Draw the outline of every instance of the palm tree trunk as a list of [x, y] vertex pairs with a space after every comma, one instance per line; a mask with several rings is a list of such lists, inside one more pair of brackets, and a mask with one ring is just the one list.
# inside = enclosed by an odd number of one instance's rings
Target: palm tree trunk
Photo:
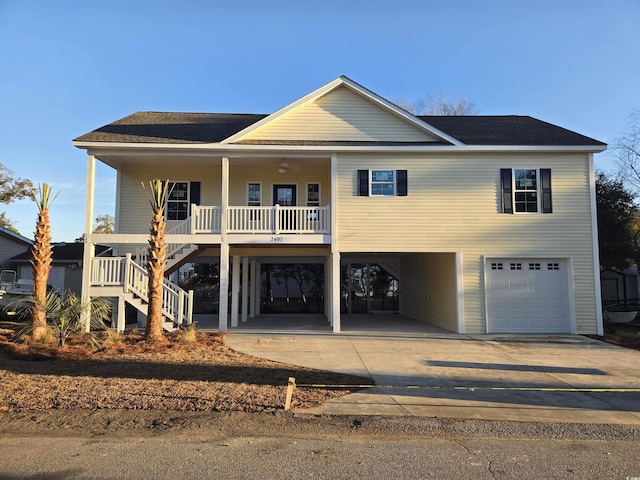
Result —
[[47, 293], [47, 283], [52, 261], [51, 229], [48, 208], [42, 208], [39, 213], [36, 225], [36, 229], [32, 249], [32, 258], [30, 262], [33, 268], [34, 290], [34, 296], [36, 301], [32, 321], [32, 335], [34, 339], [39, 339], [47, 333], [46, 314], [44, 306]]
[[164, 340], [163, 329], [162, 294], [167, 248], [165, 238], [165, 223], [162, 209], [154, 209], [150, 230], [149, 249], [149, 258], [147, 266], [149, 280], [148, 287], [148, 311], [145, 335], [148, 341], [160, 341]]

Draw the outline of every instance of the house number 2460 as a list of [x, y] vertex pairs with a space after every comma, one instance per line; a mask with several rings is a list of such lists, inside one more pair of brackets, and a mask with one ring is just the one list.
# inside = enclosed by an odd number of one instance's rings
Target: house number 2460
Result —
[[271, 242], [275, 242], [275, 243], [284, 241], [282, 236], [272, 236], [271, 238]]

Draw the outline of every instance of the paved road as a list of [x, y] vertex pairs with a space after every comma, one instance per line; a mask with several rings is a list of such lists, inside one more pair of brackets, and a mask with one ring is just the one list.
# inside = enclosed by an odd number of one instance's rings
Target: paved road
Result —
[[97, 429], [83, 433], [72, 425], [36, 428], [9, 421], [9, 427], [0, 428], [0, 479], [133, 479], [160, 479], [349, 478], [421, 479], [426, 478], [521, 479], [559, 478], [587, 479], [640, 477], [639, 430], [637, 426], [607, 425], [582, 425], [428, 419], [411, 417], [369, 418], [208, 414], [193, 417], [188, 421], [173, 419], [163, 424], [142, 418], [136, 428]]

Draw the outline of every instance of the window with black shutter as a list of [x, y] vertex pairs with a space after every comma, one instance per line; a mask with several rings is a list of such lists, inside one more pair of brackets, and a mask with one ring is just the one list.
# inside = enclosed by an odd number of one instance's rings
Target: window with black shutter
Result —
[[408, 196], [408, 177], [407, 170], [379, 169], [373, 170], [358, 170], [358, 196]]

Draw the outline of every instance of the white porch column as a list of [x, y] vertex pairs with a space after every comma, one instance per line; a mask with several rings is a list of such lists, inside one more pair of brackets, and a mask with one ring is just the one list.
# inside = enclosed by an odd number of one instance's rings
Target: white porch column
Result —
[[240, 256], [235, 255], [233, 256], [232, 273], [232, 290], [231, 313], [231, 327], [238, 327], [238, 310], [239, 300], [240, 274]]
[[331, 327], [333, 325], [332, 321], [331, 304], [332, 291], [331, 282], [331, 266], [330, 257], [326, 257], [324, 264], [324, 304], [324, 311]]
[[118, 332], [122, 332], [125, 330], [126, 318], [125, 314], [126, 310], [126, 306], [124, 298], [121, 294], [118, 298], [117, 309], [117, 315], [116, 328]]
[[227, 331], [228, 313], [229, 268], [229, 245], [226, 238], [227, 226], [227, 217], [229, 186], [229, 157], [222, 157], [221, 168], [221, 240], [220, 251], [219, 274], [220, 283], [219, 304], [219, 332]]
[[257, 262], [255, 257], [251, 260], [250, 267], [250, 290], [251, 292], [249, 302], [249, 317], [254, 318], [256, 314], [256, 307], [258, 304], [256, 300], [259, 294], [259, 286], [260, 280], [257, 276]]
[[255, 311], [256, 315], [261, 315], [261, 263], [256, 260], [255, 263], [255, 270], [254, 293], [255, 291], [254, 299]]
[[241, 322], [247, 322], [248, 314], [249, 287], [249, 258], [245, 255], [242, 259], [242, 279], [241, 302]]
[[337, 242], [338, 234], [338, 221], [337, 216], [338, 204], [337, 183], [338, 175], [337, 162], [338, 160], [337, 153], [333, 153], [331, 157], [331, 251], [329, 259], [330, 267], [329, 269], [330, 273], [330, 313], [329, 317], [334, 333], [339, 333], [341, 328], [340, 321], [340, 256]]
[[[88, 302], [90, 295], [91, 264], [95, 253], [95, 249], [93, 243], [91, 243], [91, 236], [94, 213], [95, 168], [95, 157], [92, 155], [88, 155], [85, 200], [85, 217], [84, 238], [82, 279], [81, 302]], [[83, 312], [83, 319], [86, 333], [90, 331], [90, 311]]]
[[228, 311], [229, 268], [229, 245], [223, 240], [220, 247], [219, 277], [220, 281], [219, 304], [219, 331], [223, 332], [227, 331]]
[[332, 252], [330, 255], [330, 272], [331, 276], [330, 287], [331, 291], [330, 300], [330, 320], [334, 333], [338, 333], [341, 331], [340, 318], [340, 256], [338, 252]]

